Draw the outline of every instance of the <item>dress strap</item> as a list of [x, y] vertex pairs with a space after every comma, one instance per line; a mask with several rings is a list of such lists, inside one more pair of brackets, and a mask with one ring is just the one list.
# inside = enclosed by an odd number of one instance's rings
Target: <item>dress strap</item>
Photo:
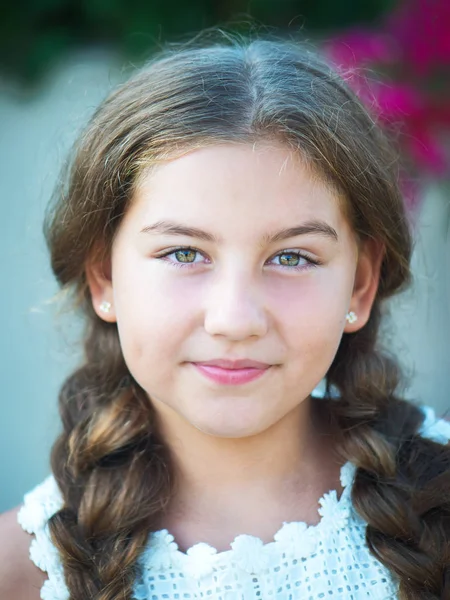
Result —
[[58, 551], [51, 540], [47, 520], [62, 507], [63, 501], [61, 493], [53, 476], [52, 474], [25, 495], [23, 505], [19, 511], [17, 517], [18, 522], [25, 531], [35, 536], [30, 545], [29, 556], [33, 563], [43, 571], [47, 573], [48, 577], [40, 591], [41, 600], [69, 600], [69, 593], [65, 583], [63, 570]]

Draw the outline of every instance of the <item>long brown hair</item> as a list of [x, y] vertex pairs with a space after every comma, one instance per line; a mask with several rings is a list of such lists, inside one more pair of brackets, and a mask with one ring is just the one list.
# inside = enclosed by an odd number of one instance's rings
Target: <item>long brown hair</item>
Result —
[[384, 300], [405, 287], [410, 279], [411, 236], [397, 180], [397, 162], [388, 139], [339, 75], [304, 44], [271, 36], [246, 38], [218, 31], [217, 38], [168, 45], [101, 104], [78, 140], [67, 177], [46, 217], [45, 230], [53, 271], [61, 287], [74, 293], [74, 303], [85, 319], [83, 364], [65, 380], [59, 397], [63, 431], [52, 449], [52, 469], [63, 494], [64, 506], [49, 521], [52, 538], [60, 553], [71, 600], [131, 598], [138, 557], [171, 497], [174, 479], [171, 457], [156, 428], [151, 402], [129, 372], [122, 356], [116, 324], [105, 323], [93, 310], [85, 272], [86, 263], [109, 252], [117, 230], [132, 198], [135, 182], [143, 168], [193, 148], [221, 142], [249, 143], [264, 139], [277, 139], [302, 153], [316, 174], [344, 194], [346, 214], [358, 239], [376, 238], [385, 246], [379, 286], [368, 323], [354, 334], [344, 334], [327, 376], [328, 384], [338, 387], [340, 399], [323, 399], [330, 419], [339, 429], [337, 453], [357, 466], [351, 497], [355, 508], [367, 522], [366, 539], [370, 551], [399, 579], [400, 599], [450, 598], [450, 448], [421, 437], [418, 432], [424, 416], [418, 407], [398, 396], [401, 373], [396, 361], [379, 346], [378, 333]]

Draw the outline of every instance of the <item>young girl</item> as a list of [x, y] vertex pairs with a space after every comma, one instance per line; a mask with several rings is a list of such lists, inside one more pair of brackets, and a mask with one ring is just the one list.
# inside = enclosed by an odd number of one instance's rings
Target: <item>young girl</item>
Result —
[[76, 305], [85, 315], [84, 362], [66, 381], [59, 396], [63, 430], [52, 451], [52, 475], [24, 497], [24, 504], [1, 518], [0, 599], [86, 600], [239, 599], [450, 599], [450, 424], [438, 418], [427, 403], [416, 405], [401, 398], [399, 366], [376, 343], [384, 300], [405, 287], [410, 277], [411, 238], [397, 181], [396, 163], [386, 138], [341, 78], [312, 53], [293, 42], [269, 38], [249, 40], [230, 36], [216, 41], [167, 48], [104, 101], [78, 142], [67, 184], [48, 215], [45, 228], [54, 274], [63, 289], [73, 290]]

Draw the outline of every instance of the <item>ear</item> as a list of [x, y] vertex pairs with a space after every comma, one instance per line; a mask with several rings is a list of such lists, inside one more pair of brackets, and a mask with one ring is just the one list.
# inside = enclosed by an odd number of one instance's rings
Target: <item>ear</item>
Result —
[[349, 310], [354, 312], [357, 316], [357, 320], [353, 323], [347, 323], [344, 330], [345, 332], [349, 333], [357, 331], [363, 327], [369, 319], [372, 306], [375, 298], [379, 283], [381, 266], [385, 251], [385, 247], [379, 240], [369, 239], [361, 243], [355, 275], [354, 285]]
[[[107, 322], [116, 322], [116, 318], [113, 293], [112, 277], [111, 258], [105, 258], [103, 259], [95, 259], [87, 263], [85, 270], [87, 282], [90, 292], [94, 310], [101, 319]], [[108, 303], [108, 310], [104, 310], [105, 303]]]

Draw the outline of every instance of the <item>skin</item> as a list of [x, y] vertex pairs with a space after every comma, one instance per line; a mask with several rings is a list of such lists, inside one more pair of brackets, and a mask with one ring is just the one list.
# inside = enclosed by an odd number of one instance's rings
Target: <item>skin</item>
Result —
[[[284, 521], [303, 520], [311, 524], [318, 521], [317, 500], [325, 492], [339, 487], [339, 466], [332, 458], [332, 438], [317, 418], [310, 393], [327, 372], [343, 334], [356, 331], [367, 322], [378, 285], [383, 249], [377, 241], [359, 245], [344, 214], [338, 193], [320, 181], [292, 151], [276, 142], [253, 145], [222, 144], [191, 151], [142, 174], [131, 204], [120, 226], [108, 261], [87, 266], [87, 277], [94, 308], [101, 319], [117, 323], [123, 355], [131, 373], [149, 396], [167, 444], [171, 447], [179, 483], [166, 521], [181, 547], [202, 540], [224, 549], [237, 533], [251, 533], [268, 542]], [[216, 358], [248, 358], [272, 364], [262, 377], [245, 385], [221, 386], [203, 377], [191, 363]], [[314, 232], [270, 243], [260, 243], [265, 234], [311, 221], [322, 221], [335, 230], [338, 239]], [[141, 231], [163, 219], [207, 231], [221, 241], [205, 241], [197, 237]], [[181, 246], [192, 247], [197, 251], [161, 256]], [[291, 254], [297, 251], [322, 264], [315, 266]], [[359, 319], [350, 325], [345, 318], [350, 309]], [[108, 314], [99, 309], [105, 299], [113, 306]]]
[[30, 560], [29, 554], [32, 536], [25, 532], [17, 522], [17, 514], [22, 506], [18, 506], [0, 515], [0, 551], [0, 600], [40, 600], [40, 590], [48, 576], [41, 570]]

